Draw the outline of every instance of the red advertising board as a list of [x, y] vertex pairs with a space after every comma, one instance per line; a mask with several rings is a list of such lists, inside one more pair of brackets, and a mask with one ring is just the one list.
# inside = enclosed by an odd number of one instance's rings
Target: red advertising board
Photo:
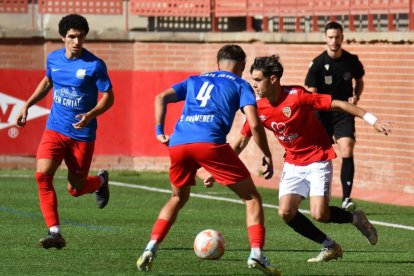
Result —
[[[164, 156], [168, 155], [166, 147], [158, 143], [155, 138], [154, 105], [154, 99], [155, 95], [174, 84], [187, 78], [191, 73], [185, 72], [111, 71], [110, 75], [113, 85], [115, 97], [115, 104], [111, 109], [98, 118], [98, 131], [95, 152], [98, 155], [154, 156]], [[0, 69], [0, 130], [0, 155], [21, 155], [34, 156], [44, 128], [51, 103], [51, 93], [36, 105], [30, 108], [28, 122], [24, 128], [15, 127], [14, 122], [18, 112], [26, 100], [30, 97], [38, 83], [44, 76], [44, 70], [22, 70]], [[169, 106], [167, 122], [165, 127], [166, 133], [170, 133], [181, 112], [182, 104], [178, 103]]]

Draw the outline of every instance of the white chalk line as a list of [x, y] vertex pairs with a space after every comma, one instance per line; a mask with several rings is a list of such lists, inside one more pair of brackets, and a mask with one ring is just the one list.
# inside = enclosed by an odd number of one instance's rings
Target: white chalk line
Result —
[[[148, 186], [137, 184], [123, 183], [125, 182], [110, 181], [109, 184], [115, 186], [130, 188], [145, 190], [155, 192], [171, 194], [171, 189], [167, 189], [156, 188]], [[203, 194], [191, 193], [190, 195], [191, 197], [207, 199], [214, 200], [229, 202], [239, 204], [244, 204], [240, 199], [234, 199], [223, 197], [207, 195]], [[387, 227], [401, 229], [414, 231], [414, 226], [411, 226], [399, 224], [385, 222], [373, 220], [369, 220], [372, 224], [379, 225]], [[34, 176], [24, 175], [0, 175], [0, 178], [12, 177], [21, 178], [28, 178]], [[268, 208], [274, 209], [278, 209], [280, 207], [277, 205], [263, 203], [263, 207]], [[308, 214], [310, 213], [310, 210], [300, 209], [300, 212]], [[64, 178], [62, 177], [56, 177], [59, 178]]]
[[[136, 184], [132, 184], [114, 181], [108, 182], [112, 185], [122, 187], [132, 188], [150, 191], [155, 192], [171, 194], [171, 190], [167, 189], [156, 188], [148, 186]], [[204, 194], [190, 193], [190, 197], [201, 198], [205, 199], [222, 201], [234, 203], [239, 204], [245, 204], [240, 200], [223, 197], [207, 195]], [[409, 230], [414, 231], [414, 227], [405, 225], [390, 223], [380, 221], [370, 220], [372, 224], [384, 226], [394, 228]], [[277, 205], [268, 204], [264, 203], [263, 206], [267, 208], [277, 209], [280, 207]], [[309, 210], [299, 209], [303, 213], [309, 214], [310, 212]]]

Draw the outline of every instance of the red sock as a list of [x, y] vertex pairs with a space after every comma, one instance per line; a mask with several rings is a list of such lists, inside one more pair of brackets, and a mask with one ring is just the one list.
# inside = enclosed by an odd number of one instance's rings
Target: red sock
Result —
[[251, 248], [258, 248], [263, 249], [264, 244], [265, 240], [265, 229], [264, 225], [260, 224], [256, 224], [256, 225], [249, 226], [247, 229]]
[[82, 195], [85, 194], [93, 193], [94, 192], [100, 187], [101, 183], [101, 178], [98, 176], [88, 176], [85, 183], [81, 189], [79, 191], [74, 188], [70, 185], [68, 185], [68, 191], [72, 196], [77, 197]]
[[35, 172], [35, 176], [38, 186], [38, 190], [40, 205], [41, 210], [45, 221], [48, 227], [60, 225], [58, 211], [57, 197], [54, 189], [53, 182], [53, 176], [47, 175], [40, 172]]
[[154, 224], [151, 234], [150, 240], [157, 240], [159, 244], [160, 243], [164, 240], [165, 237], [168, 233], [171, 226], [170, 222], [164, 219], [157, 219], [155, 223]]

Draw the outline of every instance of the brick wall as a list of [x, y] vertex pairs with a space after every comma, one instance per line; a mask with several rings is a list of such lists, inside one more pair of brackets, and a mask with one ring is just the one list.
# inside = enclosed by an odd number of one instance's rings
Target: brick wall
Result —
[[[363, 63], [366, 71], [364, 92], [359, 105], [386, 120], [394, 121], [393, 133], [388, 137], [379, 135], [369, 125], [357, 119], [356, 174], [355, 181], [359, 187], [369, 190], [379, 190], [409, 194], [414, 194], [414, 54], [414, 46], [410, 44], [360, 44], [355, 43], [342, 45], [349, 51], [358, 55]], [[167, 71], [204, 72], [216, 69], [215, 56], [217, 50], [224, 43], [122, 42], [88, 42], [85, 46], [106, 61], [109, 70], [126, 71]], [[281, 83], [288, 84], [303, 84], [305, 75], [311, 59], [321, 52], [325, 47], [320, 44], [277, 44], [254, 42], [252, 43], [239, 43], [246, 51], [248, 55], [247, 69], [255, 56], [274, 54], [279, 54], [286, 71]], [[2, 42], [0, 44], [0, 67], [5, 68], [38, 69], [43, 68], [46, 53], [63, 45], [59, 42], [39, 42], [33, 41], [25, 43], [14, 41]], [[155, 161], [147, 165], [148, 157], [129, 157], [134, 160], [123, 163], [118, 166], [122, 167], [164, 169], [168, 159], [159, 159], [159, 167]], [[241, 156], [253, 173], [258, 173], [260, 156], [253, 142]], [[280, 172], [283, 152], [273, 136], [269, 135], [278, 175]], [[230, 141], [239, 128], [241, 123], [239, 115], [229, 136]], [[338, 182], [339, 164], [335, 159], [335, 181]], [[95, 163], [106, 162], [104, 157], [96, 156]], [[116, 91], [117, 95], [122, 95], [122, 91]], [[249, 78], [246, 70], [244, 77]]]

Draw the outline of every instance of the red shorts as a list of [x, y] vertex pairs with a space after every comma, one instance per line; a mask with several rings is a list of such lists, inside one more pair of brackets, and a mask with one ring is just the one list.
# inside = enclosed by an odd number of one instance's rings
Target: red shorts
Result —
[[47, 129], [45, 129], [37, 151], [36, 159], [50, 159], [61, 163], [63, 159], [70, 173], [75, 176], [85, 177], [88, 175], [93, 155], [95, 142], [86, 142], [78, 141], [54, 131]]
[[228, 144], [198, 143], [193, 143], [191, 144], [187, 144], [175, 146], [169, 148], [171, 161], [170, 174], [170, 178], [171, 182], [174, 186], [179, 187], [186, 185], [195, 185], [195, 177], [198, 169], [202, 167], [208, 171], [215, 179], [219, 183], [223, 185], [235, 184], [250, 177], [250, 173], [244, 164]]

